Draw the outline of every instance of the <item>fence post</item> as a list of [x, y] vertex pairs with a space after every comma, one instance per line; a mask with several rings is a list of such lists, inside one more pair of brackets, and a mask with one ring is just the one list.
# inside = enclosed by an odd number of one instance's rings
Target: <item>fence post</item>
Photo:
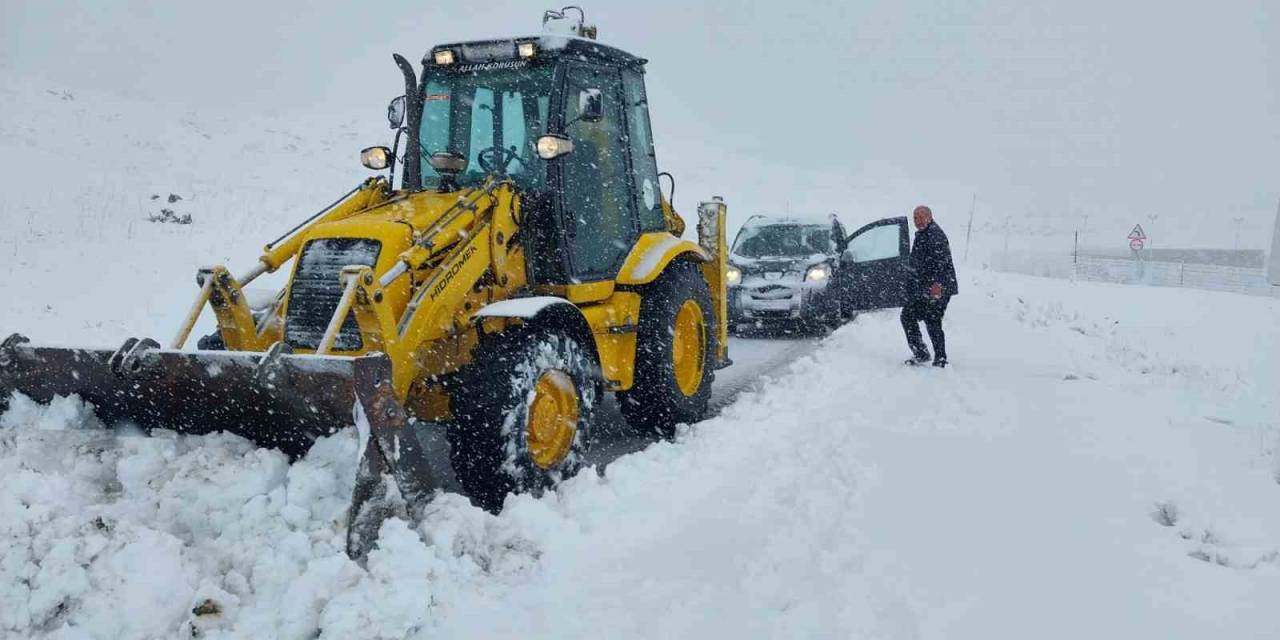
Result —
[[1079, 232], [1077, 229], [1074, 233], [1073, 244], [1073, 257], [1072, 280], [1078, 280], [1078, 252]]

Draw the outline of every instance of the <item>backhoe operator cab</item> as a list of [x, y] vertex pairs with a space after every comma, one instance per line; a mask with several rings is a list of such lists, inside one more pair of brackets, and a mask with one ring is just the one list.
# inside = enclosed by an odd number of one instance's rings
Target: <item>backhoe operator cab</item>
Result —
[[558, 284], [614, 278], [629, 251], [641, 234], [668, 231], [672, 216], [664, 211], [644, 85], [644, 60], [597, 42], [573, 36], [544, 35], [535, 37], [440, 45], [424, 57], [422, 77], [415, 85], [406, 74], [407, 94], [389, 107], [390, 117], [398, 117], [397, 102], [404, 102], [407, 118], [403, 188], [424, 188], [444, 192], [480, 188], [491, 175], [509, 179], [519, 192], [528, 245], [526, 253], [529, 282]]

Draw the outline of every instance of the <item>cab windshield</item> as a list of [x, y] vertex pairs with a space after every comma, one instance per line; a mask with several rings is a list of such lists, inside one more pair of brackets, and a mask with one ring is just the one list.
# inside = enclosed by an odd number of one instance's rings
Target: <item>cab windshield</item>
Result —
[[459, 175], [458, 183], [463, 186], [477, 185], [487, 173], [479, 161], [482, 150], [498, 148], [509, 150], [508, 154], [486, 153], [487, 159], [505, 161], [507, 174], [521, 187], [538, 191], [546, 184], [545, 162], [536, 155], [536, 139], [545, 132], [550, 102], [553, 67], [548, 65], [517, 68], [462, 71], [438, 67], [427, 69], [420, 134], [422, 150], [422, 182], [425, 187], [439, 187], [440, 177], [430, 166], [428, 159], [433, 153], [454, 152], [467, 159], [466, 169]]
[[831, 231], [830, 226], [816, 225], [773, 224], [744, 228], [735, 243], [732, 253], [745, 258], [786, 257], [803, 257], [818, 253], [830, 253]]

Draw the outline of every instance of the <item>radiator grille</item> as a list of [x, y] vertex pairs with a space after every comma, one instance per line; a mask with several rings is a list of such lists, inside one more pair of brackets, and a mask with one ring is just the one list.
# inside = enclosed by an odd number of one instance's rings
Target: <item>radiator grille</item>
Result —
[[[313, 349], [318, 348], [328, 324], [336, 309], [342, 293], [342, 285], [339, 278], [342, 269], [347, 266], [357, 265], [372, 266], [376, 263], [382, 244], [375, 240], [343, 238], [316, 239], [307, 244], [302, 253], [291, 285], [285, 321], [285, 342], [294, 348]], [[350, 351], [362, 348], [362, 341], [353, 312], [345, 320], [337, 336], [333, 347], [335, 351]]]

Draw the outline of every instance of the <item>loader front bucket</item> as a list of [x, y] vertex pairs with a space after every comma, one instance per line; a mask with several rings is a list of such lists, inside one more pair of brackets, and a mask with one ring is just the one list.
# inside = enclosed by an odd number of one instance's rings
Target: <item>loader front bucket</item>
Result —
[[240, 435], [263, 447], [278, 448], [293, 458], [303, 455], [316, 439], [353, 424], [352, 410], [355, 399], [353, 380], [363, 358], [266, 353], [162, 350], [154, 341], [129, 339], [120, 349], [112, 350], [34, 346], [16, 334], [0, 345], [0, 406], [16, 391], [44, 404], [59, 396], [75, 395], [94, 406], [97, 417], [107, 424], [129, 423], [147, 429], [161, 428], [194, 435], [225, 431]]

